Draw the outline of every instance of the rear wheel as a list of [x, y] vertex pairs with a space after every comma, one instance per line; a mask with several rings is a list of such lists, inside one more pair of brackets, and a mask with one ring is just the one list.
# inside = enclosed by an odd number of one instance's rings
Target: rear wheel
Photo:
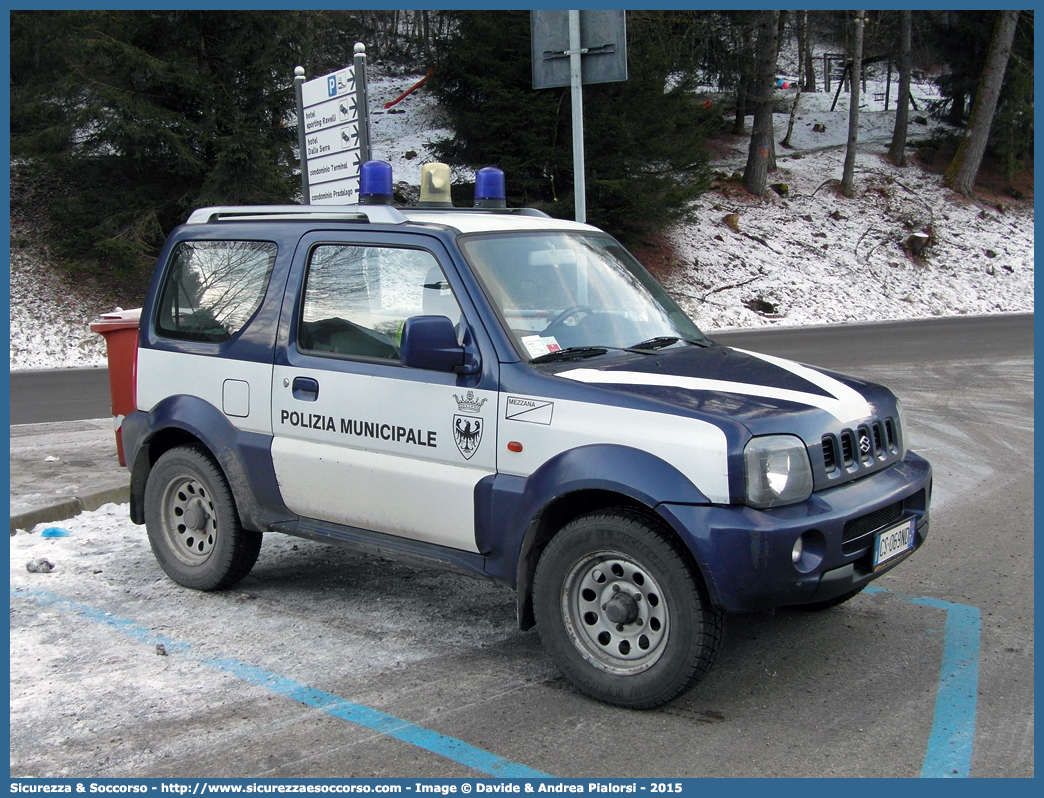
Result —
[[145, 519], [150, 545], [157, 560], [169, 577], [181, 585], [201, 590], [217, 590], [231, 586], [249, 573], [256, 561], [260, 550], [262, 534], [242, 529], [229, 487], [221, 471], [201, 448], [181, 445], [162, 454], [150, 472], [145, 492]]
[[700, 579], [680, 546], [654, 519], [623, 508], [584, 516], [571, 522], [558, 533], [541, 556], [534, 580], [534, 608], [542, 641], [559, 668], [579, 689], [605, 702], [632, 708], [650, 708], [664, 704], [694, 686], [709, 670], [721, 644], [725, 615], [710, 606]]

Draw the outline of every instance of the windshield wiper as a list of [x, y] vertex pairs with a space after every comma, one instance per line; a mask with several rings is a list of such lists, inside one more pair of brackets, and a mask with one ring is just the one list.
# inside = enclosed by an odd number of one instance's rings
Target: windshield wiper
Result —
[[660, 336], [652, 338], [629, 347], [627, 351], [649, 349], [659, 349], [673, 344], [678, 342], [682, 342], [699, 346], [705, 346], [704, 343], [676, 337], [668, 336]]
[[529, 363], [542, 363], [579, 358], [595, 357], [605, 354], [609, 351], [620, 351], [646, 355], [655, 354], [650, 351], [639, 349], [608, 346], [573, 346], [533, 358]]

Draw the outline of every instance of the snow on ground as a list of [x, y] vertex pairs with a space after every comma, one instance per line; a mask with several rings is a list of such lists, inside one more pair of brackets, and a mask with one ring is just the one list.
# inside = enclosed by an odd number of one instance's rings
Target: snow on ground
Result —
[[[724, 182], [696, 202], [697, 222], [674, 229], [669, 235], [684, 266], [666, 281], [673, 294], [702, 328], [710, 330], [765, 325], [801, 325], [1033, 310], [1034, 264], [1034, 218], [1031, 204], [985, 205], [968, 201], [943, 186], [941, 176], [914, 164], [900, 169], [885, 158], [894, 123], [894, 87], [890, 111], [884, 111], [884, 82], [869, 81], [860, 112], [860, 146], [856, 164], [856, 196], [850, 200], [839, 193], [848, 127], [847, 95], [843, 94], [832, 112], [833, 93], [804, 93], [799, 96], [790, 149], [777, 145], [777, 171], [770, 173], [769, 184], [787, 184], [786, 196], [770, 190], [765, 200], [749, 196], [738, 182]], [[742, 138], [715, 165], [727, 174], [744, 169], [748, 138]], [[914, 233], [929, 233], [931, 243], [921, 259], [914, 258], [902, 247]], [[790, 115], [775, 114], [776, 142], [786, 135]], [[926, 138], [928, 127], [912, 120], [908, 139]], [[914, 94], [921, 108], [935, 87], [915, 86]], [[791, 105], [798, 92], [777, 92]]]
[[[423, 86], [387, 109], [383, 105], [393, 101], [420, 81], [424, 77], [413, 75], [401, 77], [383, 77], [371, 79], [368, 84], [371, 131], [371, 152], [374, 159], [387, 161], [392, 167], [393, 181], [419, 186], [421, 165], [432, 160], [428, 145], [437, 140], [452, 137], [453, 133], [445, 117], [432, 96]], [[474, 172], [465, 169], [453, 169], [453, 182], [474, 180]]]
[[[462, 644], [495, 644], [517, 633], [513, 593], [492, 583], [434, 569], [423, 569], [286, 535], [266, 535], [256, 566], [233, 594], [203, 593], [178, 586], [164, 574], [151, 552], [144, 528], [130, 522], [128, 504], [108, 504], [57, 523], [41, 524], [10, 537], [10, 585], [18, 594], [41, 590], [75, 601], [102, 602], [116, 616], [129, 617], [162, 635], [177, 627], [179, 635], [219, 648], [222, 654], [259, 664], [276, 652], [281, 661], [267, 661], [266, 666], [310, 684], [321, 682], [335, 660], [341, 674], [363, 675], [453, 651]], [[438, 611], [433, 613], [418, 597], [440, 596]], [[308, 641], [307, 645], [287, 648], [272, 644], [276, 639]], [[386, 592], [389, 580], [406, 582], [394, 597]], [[39, 667], [34, 658], [24, 658], [23, 676]], [[214, 618], [225, 617], [222, 634], [214, 638]], [[103, 696], [80, 695], [74, 701], [89, 704]], [[55, 685], [48, 679], [42, 685], [49, 690]]]
[[11, 369], [32, 369], [105, 365], [105, 346], [101, 337], [90, 331], [89, 326], [99, 313], [113, 310], [112, 305], [95, 303], [79, 295], [72, 281], [39, 268], [37, 264], [17, 264], [12, 252], [10, 282], [11, 337], [10, 341]]
[[[704, 330], [767, 325], [799, 325], [1033, 310], [1034, 222], [1032, 202], [977, 203], [961, 198], [941, 185], [941, 177], [915, 164], [899, 169], [884, 158], [894, 122], [894, 85], [889, 112], [883, 109], [884, 81], [870, 81], [861, 103], [859, 155], [856, 162], [856, 198], [847, 200], [838, 193], [847, 136], [848, 95], [843, 92], [832, 112], [833, 92], [801, 93], [791, 139], [792, 150], [777, 145], [778, 170], [770, 174], [770, 183], [786, 183], [786, 197], [770, 191], [765, 200], [748, 196], [737, 182], [724, 182], [695, 202], [696, 221], [668, 232], [681, 263], [665, 280], [669, 289]], [[119, 303], [128, 308], [133, 302], [86, 296], [76, 283], [40, 266], [47, 258], [45, 248], [26, 237], [26, 220], [11, 218], [11, 369], [103, 365], [106, 358], [102, 338], [88, 330], [89, 321]], [[391, 163], [395, 181], [418, 185], [420, 165], [431, 158], [427, 144], [453, 133], [425, 86], [390, 108], [383, 107], [419, 81], [422, 75], [374, 77], [369, 84], [373, 156]], [[726, 175], [743, 170], [748, 138], [732, 137], [714, 165]], [[913, 233], [929, 233], [932, 241], [923, 258], [914, 259], [901, 247]], [[924, 112], [912, 112], [909, 140], [926, 139], [931, 128], [914, 120]], [[936, 90], [929, 83], [912, 87], [919, 108]], [[775, 114], [777, 142], [785, 136], [790, 114]], [[797, 91], [778, 90], [778, 107], [790, 108]], [[466, 169], [454, 178], [471, 179]]]

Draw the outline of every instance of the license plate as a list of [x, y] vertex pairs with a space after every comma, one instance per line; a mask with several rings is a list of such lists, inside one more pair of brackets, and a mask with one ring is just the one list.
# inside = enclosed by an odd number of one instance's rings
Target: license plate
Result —
[[900, 555], [914, 548], [915, 532], [915, 519], [908, 519], [900, 524], [877, 534], [874, 540], [873, 564], [875, 570], [881, 567]]

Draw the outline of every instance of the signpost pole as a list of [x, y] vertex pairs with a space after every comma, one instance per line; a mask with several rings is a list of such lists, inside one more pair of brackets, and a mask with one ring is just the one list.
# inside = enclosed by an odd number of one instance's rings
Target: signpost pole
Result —
[[360, 164], [371, 159], [371, 148], [369, 132], [369, 123], [365, 45], [361, 42], [357, 42], [354, 47], [354, 67], [358, 122], [358, 131], [360, 150]]
[[531, 29], [533, 89], [570, 87], [573, 148], [573, 174], [575, 219], [581, 222], [587, 222], [582, 85], [586, 83], [601, 83], [627, 80], [626, 43], [626, 12], [622, 10], [593, 11], [545, 9], [531, 11]]
[[299, 148], [301, 175], [303, 204], [310, 204], [309, 184], [307, 166], [306, 135], [304, 113], [303, 92], [302, 88], [305, 81], [305, 69], [301, 66], [296, 66], [295, 71], [294, 83], [297, 112], [298, 144]]
[[586, 190], [583, 121], [582, 77], [581, 70], [581, 56], [584, 51], [581, 48], [580, 10], [570, 10], [568, 14], [569, 22], [569, 46], [573, 149], [574, 185], [575, 219], [579, 222], [586, 223]]

